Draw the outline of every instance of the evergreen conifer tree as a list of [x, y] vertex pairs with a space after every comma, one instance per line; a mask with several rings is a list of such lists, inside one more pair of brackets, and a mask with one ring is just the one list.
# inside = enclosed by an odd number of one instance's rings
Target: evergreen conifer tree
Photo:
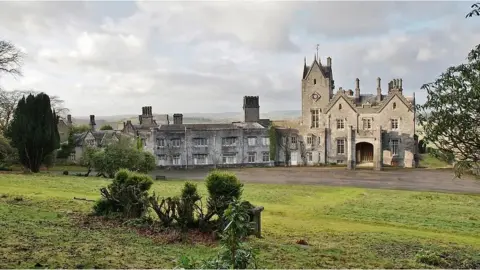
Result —
[[13, 119], [8, 128], [7, 135], [11, 138], [12, 146], [17, 149], [21, 164], [28, 168], [33, 172], [39, 172], [40, 168], [42, 164], [48, 164], [52, 162], [50, 158], [56, 153], [54, 153], [60, 146], [60, 137], [58, 132], [57, 125], [59, 120], [55, 113], [52, 109], [49, 96], [43, 93], [39, 93], [41, 94], [24, 96], [19, 102], [14, 114]]

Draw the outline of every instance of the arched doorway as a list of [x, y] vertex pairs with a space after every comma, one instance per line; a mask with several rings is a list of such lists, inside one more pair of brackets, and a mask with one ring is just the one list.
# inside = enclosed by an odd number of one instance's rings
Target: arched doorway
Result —
[[374, 149], [372, 144], [367, 142], [356, 143], [356, 160], [358, 164], [365, 163], [373, 163], [373, 159]]

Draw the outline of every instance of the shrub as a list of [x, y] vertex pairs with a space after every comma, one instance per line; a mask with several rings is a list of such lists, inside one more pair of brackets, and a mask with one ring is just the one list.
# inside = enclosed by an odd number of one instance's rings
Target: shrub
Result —
[[191, 227], [195, 224], [194, 215], [196, 204], [201, 198], [198, 193], [196, 185], [190, 182], [186, 182], [182, 190], [180, 199], [177, 199], [177, 212], [178, 216], [177, 221], [182, 229], [187, 229], [185, 228]]
[[207, 206], [210, 213], [214, 213], [218, 215], [221, 220], [223, 218], [223, 214], [229, 205], [231, 203], [236, 199], [240, 199], [243, 191], [243, 185], [237, 178], [235, 174], [223, 171], [213, 171], [207, 176], [206, 181], [206, 185], [209, 195]]
[[113, 181], [107, 188], [101, 188], [102, 198], [94, 206], [94, 213], [98, 215], [108, 215], [114, 213], [119, 213], [128, 218], [140, 218], [148, 211], [148, 190], [152, 187], [153, 181], [150, 176], [132, 172], [123, 168], [117, 172]]
[[149, 202], [155, 212], [164, 226], [170, 226], [175, 221], [178, 226], [184, 231], [199, 224], [195, 219], [195, 210], [200, 208], [197, 205], [201, 198], [198, 193], [196, 185], [192, 183], [186, 182], [182, 191], [180, 197], [170, 197], [161, 199], [153, 194], [153, 196], [149, 197]]
[[209, 260], [206, 260], [199, 264], [194, 259], [184, 256], [180, 257], [180, 267], [186, 268], [213, 269], [251, 269], [256, 268], [256, 259], [253, 251], [244, 241], [252, 229], [252, 224], [250, 220], [248, 209], [249, 203], [242, 202], [238, 200], [234, 199], [225, 211], [225, 219], [228, 223], [223, 231], [221, 240], [222, 244], [221, 248], [217, 256]]
[[100, 150], [94, 149], [89, 150], [83, 157], [82, 163], [89, 168], [93, 168], [101, 175], [108, 177], [113, 178], [116, 172], [122, 168], [128, 169], [131, 171], [135, 171], [143, 173], [147, 173], [155, 168], [155, 157], [150, 153], [136, 149], [132, 141], [127, 138], [120, 138], [119, 141], [108, 144], [105, 148]]
[[137, 171], [143, 173], [147, 173], [155, 169], [156, 165], [155, 161], [155, 157], [152, 153], [148, 152], [141, 151], [137, 151], [139, 155], [139, 159], [137, 161]]

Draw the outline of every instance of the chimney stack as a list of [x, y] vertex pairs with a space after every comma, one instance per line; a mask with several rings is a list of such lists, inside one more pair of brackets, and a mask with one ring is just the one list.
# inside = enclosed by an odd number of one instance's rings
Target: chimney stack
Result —
[[381, 79], [379, 76], [377, 79], [377, 96], [376, 98], [377, 102], [381, 102], [382, 100], [381, 85]]
[[359, 80], [360, 79], [356, 78], [355, 83], [355, 98], [358, 99], [360, 98], [360, 85]]
[[90, 124], [89, 122], [91, 129], [91, 131], [95, 131], [96, 130], [95, 115], [90, 115]]
[[176, 125], [180, 125], [183, 124], [183, 114], [174, 114], [173, 116], [174, 120], [174, 124]]
[[70, 114], [68, 115], [67, 116], [67, 125], [71, 126], [72, 124], [72, 118]]
[[327, 66], [330, 67], [331, 67], [332, 61], [331, 57], [327, 57]]
[[244, 122], [258, 122], [260, 118], [259, 109], [259, 96], [244, 96], [243, 101], [244, 118]]

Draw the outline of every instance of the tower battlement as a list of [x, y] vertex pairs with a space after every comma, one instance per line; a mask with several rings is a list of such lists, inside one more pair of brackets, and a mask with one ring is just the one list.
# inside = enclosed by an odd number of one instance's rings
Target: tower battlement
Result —
[[259, 108], [259, 96], [244, 96], [243, 103], [243, 108]]

